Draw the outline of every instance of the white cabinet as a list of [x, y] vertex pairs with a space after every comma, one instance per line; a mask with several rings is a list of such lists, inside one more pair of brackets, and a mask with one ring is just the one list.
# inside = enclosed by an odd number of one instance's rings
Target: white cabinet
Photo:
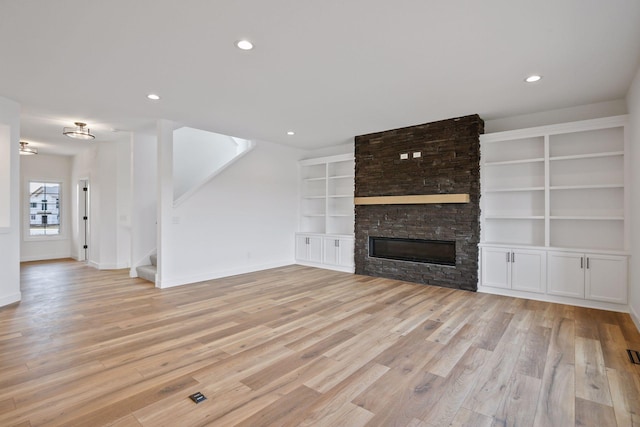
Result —
[[300, 216], [298, 230], [296, 237], [296, 263], [349, 272], [354, 272], [354, 172], [355, 162], [352, 154], [300, 160], [299, 164], [300, 168]]
[[[482, 267], [480, 290], [490, 292], [607, 309], [626, 310], [622, 305], [627, 303], [627, 258], [630, 246], [630, 193], [628, 184], [630, 171], [628, 125], [628, 116], [610, 117], [481, 135], [481, 218]], [[515, 262], [507, 262], [507, 252], [515, 255]], [[539, 258], [541, 253], [546, 256], [546, 264]], [[528, 255], [525, 250], [539, 251]], [[538, 296], [527, 294], [538, 291]]]
[[296, 259], [302, 261], [314, 262], [318, 263], [322, 262], [322, 237], [311, 235], [296, 235]]
[[354, 239], [351, 237], [324, 237], [324, 255], [323, 262], [326, 264], [345, 267], [352, 267], [354, 264]]
[[296, 261], [298, 264], [347, 272], [354, 272], [354, 240], [353, 236], [339, 235], [332, 235], [308, 233], [296, 233]]
[[548, 294], [579, 298], [584, 298], [584, 259], [583, 254], [568, 252], [548, 252]]
[[621, 304], [627, 303], [627, 257], [602, 254], [565, 252], [555, 252], [549, 252], [548, 286], [550, 294], [580, 298], [584, 298], [590, 300]]
[[543, 293], [545, 289], [546, 251], [513, 248], [491, 247], [482, 247], [482, 285], [497, 288], [511, 289], [528, 292]]
[[627, 303], [627, 291], [628, 287], [627, 274], [627, 264], [628, 260], [626, 256], [615, 256], [592, 254], [586, 254], [585, 287], [585, 297], [588, 299], [616, 303]]

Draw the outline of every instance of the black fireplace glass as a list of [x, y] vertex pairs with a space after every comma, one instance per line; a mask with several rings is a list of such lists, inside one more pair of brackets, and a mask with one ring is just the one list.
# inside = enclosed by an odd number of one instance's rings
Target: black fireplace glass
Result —
[[377, 258], [447, 265], [455, 265], [456, 261], [456, 256], [455, 241], [415, 239], [380, 237], [373, 237], [369, 236], [369, 256]]

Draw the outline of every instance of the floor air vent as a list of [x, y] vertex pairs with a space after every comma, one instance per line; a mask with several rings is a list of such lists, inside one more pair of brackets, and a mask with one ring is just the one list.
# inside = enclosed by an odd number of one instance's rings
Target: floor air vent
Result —
[[637, 364], [640, 365], [640, 352], [633, 350], [627, 349], [628, 356], [630, 360], [633, 364]]

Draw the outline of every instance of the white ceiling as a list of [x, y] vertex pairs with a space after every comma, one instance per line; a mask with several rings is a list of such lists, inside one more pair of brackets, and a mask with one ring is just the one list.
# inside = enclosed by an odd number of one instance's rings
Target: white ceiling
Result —
[[[126, 130], [153, 129], [156, 118], [170, 119], [189, 126], [243, 138], [265, 140], [309, 149], [346, 143], [357, 135], [476, 113], [486, 120], [623, 98], [640, 63], [640, 0], [394, 0], [141, 0], [79, 1], [0, 0], [0, 94], [22, 104], [22, 138], [45, 152], [69, 154], [88, 143], [74, 143], [61, 135], [63, 126], [72, 126], [74, 121], [86, 121], [99, 142], [126, 137]], [[243, 37], [255, 42], [254, 51], [239, 51], [233, 43]], [[522, 80], [533, 72], [545, 76], [539, 83], [527, 85]], [[151, 91], [163, 97], [156, 103], [145, 98]]]

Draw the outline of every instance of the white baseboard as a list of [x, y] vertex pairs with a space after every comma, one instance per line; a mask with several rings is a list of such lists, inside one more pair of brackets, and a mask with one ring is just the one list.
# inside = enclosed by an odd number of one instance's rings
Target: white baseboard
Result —
[[20, 262], [24, 262], [39, 261], [46, 260], [63, 259], [72, 258], [71, 254], [69, 253], [65, 253], [67, 254], [53, 254], [37, 255], [21, 257]]
[[190, 284], [242, 274], [274, 268], [283, 267], [294, 263], [290, 260], [285, 261], [268, 263], [253, 266], [223, 270], [196, 275], [177, 277], [166, 280], [160, 279], [155, 286], [163, 289], [178, 286]]
[[21, 301], [21, 293], [19, 292], [17, 293], [11, 294], [4, 297], [0, 298], [0, 307], [2, 307]]
[[348, 267], [329, 264], [322, 263], [318, 263], [303, 261], [296, 260], [295, 264], [299, 265], [324, 269], [349, 273], [355, 273], [355, 267], [353, 266]]
[[539, 294], [530, 292], [516, 291], [509, 289], [505, 289], [482, 286], [478, 286], [478, 292], [533, 300], [590, 308], [605, 310], [628, 313], [630, 308], [627, 304], [619, 304], [582, 299], [558, 296], [546, 294]]

